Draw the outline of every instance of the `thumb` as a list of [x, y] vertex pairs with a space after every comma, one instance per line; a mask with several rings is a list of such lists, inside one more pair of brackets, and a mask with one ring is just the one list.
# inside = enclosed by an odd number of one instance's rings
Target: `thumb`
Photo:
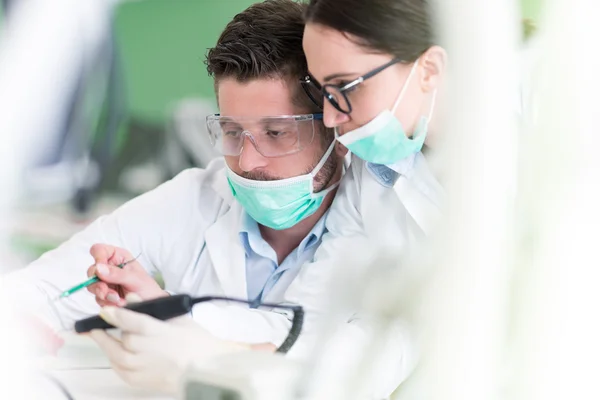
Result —
[[110, 265], [100, 263], [95, 265], [95, 269], [96, 275], [104, 282], [121, 286], [132, 286], [137, 282], [136, 275], [126, 270]]
[[165, 330], [166, 324], [159, 320], [150, 316], [123, 308], [108, 306], [107, 307], [103, 307], [100, 313], [100, 317], [115, 327], [121, 329], [125, 333], [131, 333], [143, 335], [154, 336]]
[[90, 249], [90, 254], [94, 259], [96, 263], [101, 263], [108, 264], [110, 259], [114, 256], [116, 252], [116, 247], [104, 244], [94, 244]]
[[90, 249], [90, 255], [95, 259], [95, 263], [110, 264], [119, 264], [133, 258], [130, 252], [122, 248], [106, 244], [94, 244]]

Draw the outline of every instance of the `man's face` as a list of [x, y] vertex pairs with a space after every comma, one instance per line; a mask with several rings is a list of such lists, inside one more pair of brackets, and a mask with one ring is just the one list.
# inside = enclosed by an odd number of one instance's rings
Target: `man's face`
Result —
[[[259, 123], [249, 123], [245, 126], [247, 120], [259, 120], [264, 117], [271, 116], [294, 115], [311, 113], [307, 109], [303, 109], [292, 103], [292, 95], [288, 82], [282, 79], [258, 79], [245, 82], [239, 82], [234, 79], [228, 78], [219, 81], [218, 88], [219, 107], [221, 116], [231, 117], [238, 120], [243, 129], [255, 134], [260, 134], [261, 127]], [[322, 139], [323, 131], [317, 127], [320, 121], [315, 121], [314, 137], [311, 143], [296, 153], [278, 157], [264, 157], [256, 148], [248, 136], [244, 140], [240, 156], [224, 156], [229, 168], [237, 174], [245, 178], [255, 180], [278, 180], [298, 176], [311, 172], [323, 156], [327, 148]], [[335, 171], [335, 155], [319, 172], [315, 178], [314, 190], [319, 191], [326, 186]], [[300, 129], [313, 129], [311, 123]]]

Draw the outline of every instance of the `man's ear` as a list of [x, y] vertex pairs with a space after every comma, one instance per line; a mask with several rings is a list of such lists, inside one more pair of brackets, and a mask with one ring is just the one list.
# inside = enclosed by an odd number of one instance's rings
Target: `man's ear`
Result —
[[431, 46], [419, 59], [419, 68], [421, 71], [420, 85], [423, 92], [430, 92], [439, 87], [443, 75], [446, 69], [447, 59], [447, 53], [441, 46]]

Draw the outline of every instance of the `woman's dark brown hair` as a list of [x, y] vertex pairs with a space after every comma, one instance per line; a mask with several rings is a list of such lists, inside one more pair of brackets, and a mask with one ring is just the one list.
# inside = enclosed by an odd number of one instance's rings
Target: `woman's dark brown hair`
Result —
[[360, 45], [373, 52], [391, 54], [408, 62], [413, 62], [430, 47], [435, 44], [430, 15], [430, 3], [426, 0], [310, 0], [305, 15], [306, 22], [320, 24], [348, 34]]

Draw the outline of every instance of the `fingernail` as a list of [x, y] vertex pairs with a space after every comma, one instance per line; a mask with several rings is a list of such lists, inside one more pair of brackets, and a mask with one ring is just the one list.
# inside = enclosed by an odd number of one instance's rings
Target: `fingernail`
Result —
[[142, 298], [138, 295], [135, 293], [131, 292], [126, 295], [125, 299], [127, 302], [128, 303], [132, 303], [141, 302], [142, 300]]
[[96, 267], [96, 272], [100, 274], [101, 275], [108, 275], [109, 273], [109, 267], [103, 264], [97, 264]]
[[112, 322], [114, 319], [114, 315], [116, 307], [110, 306], [106, 306], [101, 309], [101, 310], [99, 314], [101, 318], [105, 320], [107, 322], [112, 324]]
[[107, 295], [106, 299], [109, 301], [114, 303], [118, 303], [120, 299], [121, 298], [117, 295], [113, 293], [111, 293]]

